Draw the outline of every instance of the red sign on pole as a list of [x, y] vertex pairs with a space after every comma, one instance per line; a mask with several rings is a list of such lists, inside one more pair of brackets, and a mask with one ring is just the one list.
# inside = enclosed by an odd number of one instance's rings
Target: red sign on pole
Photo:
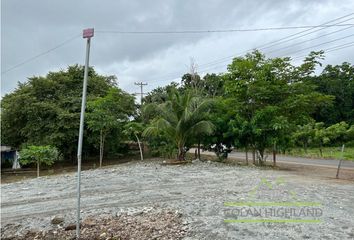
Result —
[[84, 29], [83, 32], [83, 38], [90, 38], [94, 36], [94, 29], [92, 28], [87, 28], [89, 29]]

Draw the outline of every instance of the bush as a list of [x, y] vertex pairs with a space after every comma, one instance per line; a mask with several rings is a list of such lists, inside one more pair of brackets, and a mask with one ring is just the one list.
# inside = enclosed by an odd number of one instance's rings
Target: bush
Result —
[[39, 175], [39, 169], [41, 164], [46, 164], [44, 165], [51, 166], [57, 160], [59, 155], [58, 150], [54, 147], [48, 145], [46, 146], [29, 146], [25, 148], [20, 151], [20, 163], [24, 165], [30, 164], [34, 163], [37, 164], [37, 178]]

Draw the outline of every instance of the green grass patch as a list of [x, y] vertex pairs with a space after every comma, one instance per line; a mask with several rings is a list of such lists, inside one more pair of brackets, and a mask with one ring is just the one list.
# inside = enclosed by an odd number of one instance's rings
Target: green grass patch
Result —
[[[341, 151], [341, 147], [324, 147], [322, 150], [322, 158], [321, 156], [319, 148], [310, 148], [306, 151], [302, 148], [293, 148], [290, 152], [289, 150], [288, 155], [303, 157], [316, 158], [337, 159], [341, 159], [342, 155]], [[344, 150], [343, 156], [343, 160], [347, 160], [354, 161], [354, 147], [346, 147]]]

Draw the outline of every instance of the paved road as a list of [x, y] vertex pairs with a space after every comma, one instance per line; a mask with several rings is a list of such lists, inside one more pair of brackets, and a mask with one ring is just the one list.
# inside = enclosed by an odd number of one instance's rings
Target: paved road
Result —
[[[295, 164], [306, 165], [317, 166], [332, 167], [337, 168], [339, 161], [340, 160], [332, 159], [315, 159], [299, 157], [287, 156], [281, 155], [277, 155], [277, 162], [282, 163]], [[245, 152], [233, 152], [228, 155], [231, 157], [244, 160], [245, 158]], [[342, 161], [341, 168], [353, 169], [354, 171], [354, 162], [345, 160], [346, 161]], [[209, 152], [205, 151], [201, 153], [204, 154], [211, 155], [215, 155], [213, 152]], [[270, 154], [267, 159], [268, 161], [272, 161], [272, 157]], [[249, 153], [249, 154], [249, 159], [253, 158], [251, 153]], [[190, 151], [194, 153], [194, 150], [193, 149]]]

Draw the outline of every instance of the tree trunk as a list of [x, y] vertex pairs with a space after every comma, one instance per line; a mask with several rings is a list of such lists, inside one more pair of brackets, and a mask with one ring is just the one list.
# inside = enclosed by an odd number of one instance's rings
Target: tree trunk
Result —
[[197, 155], [198, 153], [198, 159], [200, 160], [201, 159], [200, 154], [200, 139], [198, 142], [198, 150]]
[[322, 149], [322, 145], [321, 143], [319, 148], [320, 152], [320, 156], [323, 157]]
[[178, 155], [178, 160], [180, 161], [184, 161], [184, 151], [183, 146], [179, 146]]
[[37, 159], [37, 179], [39, 177], [40, 163], [39, 159], [38, 161]]
[[264, 164], [264, 151], [265, 151], [263, 148], [262, 150], [258, 150], [257, 153], [257, 158], [259, 162], [259, 163], [262, 167]]
[[256, 156], [256, 151], [254, 147], [252, 150], [252, 156], [254, 166], [256, 163], [256, 158], [255, 154]]
[[276, 147], [276, 143], [275, 141], [273, 148], [273, 165], [275, 168], [276, 164], [276, 150], [277, 152]]
[[134, 133], [134, 134], [137, 139], [140, 152], [141, 160], [142, 162], [143, 160], [143, 154], [141, 144], [139, 139], [137, 135]]
[[100, 133], [100, 165], [98, 166], [102, 167], [103, 158], [104, 144], [104, 137], [103, 130], [101, 130]]
[[248, 148], [247, 144], [245, 148], [246, 154], [246, 163], [248, 166]]

